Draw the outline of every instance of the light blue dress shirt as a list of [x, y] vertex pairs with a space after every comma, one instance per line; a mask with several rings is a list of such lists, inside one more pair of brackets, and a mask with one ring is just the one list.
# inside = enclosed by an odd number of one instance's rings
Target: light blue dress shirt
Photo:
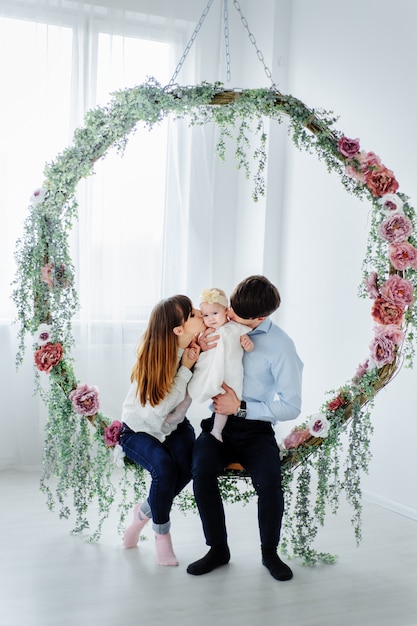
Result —
[[246, 419], [268, 421], [274, 424], [279, 421], [293, 420], [301, 413], [301, 395], [303, 363], [297, 353], [293, 340], [279, 327], [270, 318], [266, 318], [258, 327], [247, 333], [254, 343], [254, 350], [250, 352], [245, 352], [243, 358], [244, 374], [242, 395], [247, 405], [247, 415]]

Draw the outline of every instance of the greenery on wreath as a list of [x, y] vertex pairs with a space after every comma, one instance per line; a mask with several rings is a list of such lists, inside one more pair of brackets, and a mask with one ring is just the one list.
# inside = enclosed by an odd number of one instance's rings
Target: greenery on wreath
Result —
[[[45, 167], [43, 184], [32, 195], [22, 237], [16, 244], [17, 271], [13, 294], [18, 313], [20, 343], [17, 364], [23, 360], [26, 335], [33, 337], [36, 388], [46, 402], [49, 416], [45, 432], [44, 469], [41, 485], [51, 509], [59, 504], [59, 515], [68, 518], [74, 510], [76, 517], [74, 533], [89, 528], [88, 513], [91, 504], [96, 501], [100, 515], [98, 525], [88, 540], [97, 541], [111, 509], [117, 504], [122, 528], [128, 509], [146, 493], [145, 472], [125, 459], [118, 442], [120, 423], [101, 414], [98, 389], [77, 379], [71, 354], [73, 346], [72, 319], [79, 306], [74, 280], [74, 269], [69, 252], [68, 236], [77, 214], [76, 188], [79, 180], [92, 174], [95, 162], [114, 146], [122, 152], [139, 123], [150, 129], [167, 116], [189, 119], [190, 125], [214, 123], [220, 128], [216, 151], [224, 159], [231, 139], [235, 141], [237, 165], [250, 177], [252, 162], [258, 163], [253, 179], [253, 200], [264, 194], [267, 135], [264, 129], [265, 118], [288, 123], [288, 131], [296, 147], [317, 155], [330, 172], [335, 172], [348, 192], [372, 203], [372, 219], [359, 295], [372, 299], [371, 313], [376, 328], [369, 346], [369, 356], [352, 377], [338, 389], [326, 392], [330, 398], [305, 423], [294, 428], [281, 443], [283, 478], [288, 506], [282, 543], [287, 552], [308, 564], [335, 560], [331, 554], [318, 552], [313, 546], [319, 527], [324, 524], [326, 511], [336, 512], [342, 490], [353, 508], [352, 522], [357, 540], [361, 539], [361, 502], [360, 475], [369, 468], [371, 428], [370, 411], [375, 394], [388, 383], [404, 359], [411, 367], [414, 354], [414, 335], [417, 324], [416, 295], [417, 279], [416, 214], [392, 173], [373, 152], [362, 151], [358, 139], [349, 139], [333, 127], [337, 120], [332, 114], [310, 109], [297, 99], [269, 89], [225, 91], [221, 84], [201, 84], [193, 87], [161, 86], [152, 78], [140, 86], [116, 92], [108, 105], [88, 111], [83, 126], [75, 131], [72, 145]], [[226, 476], [220, 478], [222, 494], [227, 502], [247, 502], [255, 494], [247, 477], [238, 481]], [[185, 511], [196, 508], [191, 493], [183, 492], [178, 499], [178, 506]], [[347, 434], [345, 469], [340, 464]], [[45, 391], [40, 376], [49, 376], [49, 387]], [[312, 471], [318, 477], [314, 484]]]

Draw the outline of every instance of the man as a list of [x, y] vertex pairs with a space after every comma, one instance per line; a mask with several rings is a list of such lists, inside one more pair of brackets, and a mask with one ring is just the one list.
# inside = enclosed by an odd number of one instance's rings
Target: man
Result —
[[[188, 566], [187, 573], [201, 576], [230, 561], [224, 510], [217, 479], [229, 462], [240, 462], [251, 478], [258, 497], [258, 518], [263, 564], [275, 579], [282, 581], [291, 579], [293, 575], [288, 565], [282, 562], [277, 553], [284, 507], [279, 451], [273, 427], [276, 422], [295, 419], [301, 412], [301, 384], [303, 364], [290, 337], [268, 317], [280, 306], [280, 296], [276, 287], [264, 276], [255, 275], [247, 278], [237, 285], [230, 298], [229, 318], [248, 327], [248, 334], [254, 343], [254, 350], [243, 355], [244, 374], [242, 398], [238, 398], [233, 389], [223, 384], [225, 392], [213, 398], [213, 412], [230, 416], [223, 432], [223, 444], [210, 434], [214, 416], [201, 421], [202, 432], [195, 442], [192, 469], [194, 494], [201, 519], [206, 542], [210, 549], [204, 557]], [[207, 330], [203, 339], [207, 342]], [[206, 343], [206, 348], [215, 346]], [[211, 336], [212, 343], [217, 336]]]

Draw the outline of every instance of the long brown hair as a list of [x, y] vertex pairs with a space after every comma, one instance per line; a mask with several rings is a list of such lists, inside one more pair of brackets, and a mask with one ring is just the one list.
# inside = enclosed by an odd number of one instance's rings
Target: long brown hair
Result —
[[182, 325], [188, 318], [192, 311], [192, 302], [187, 296], [177, 295], [160, 301], [152, 310], [147, 328], [143, 336], [137, 351], [137, 360], [132, 370], [131, 382], [137, 382], [137, 390], [136, 394], [143, 407], [148, 401], [152, 407], [158, 405], [170, 391], [178, 368], [178, 348], [177, 335], [173, 333], [174, 328]]

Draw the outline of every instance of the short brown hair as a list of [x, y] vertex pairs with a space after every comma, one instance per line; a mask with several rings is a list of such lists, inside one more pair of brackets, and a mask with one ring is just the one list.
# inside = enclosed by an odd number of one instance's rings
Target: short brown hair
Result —
[[230, 305], [235, 313], [240, 317], [244, 319], [254, 319], [260, 317], [266, 317], [274, 312], [280, 305], [281, 299], [277, 288], [265, 277], [261, 275], [253, 275], [241, 281], [235, 288], [230, 297]]

